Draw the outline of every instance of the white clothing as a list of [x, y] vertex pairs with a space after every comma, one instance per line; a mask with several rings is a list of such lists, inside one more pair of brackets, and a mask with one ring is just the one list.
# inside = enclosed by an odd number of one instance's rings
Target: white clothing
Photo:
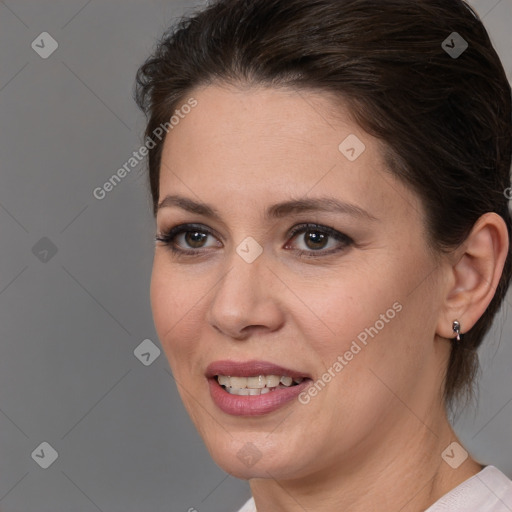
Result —
[[[483, 470], [468, 479], [450, 491], [428, 508], [424, 512], [512, 512], [512, 481], [504, 474], [500, 470], [493, 466], [486, 466]], [[250, 498], [238, 512], [257, 512], [253, 498]]]

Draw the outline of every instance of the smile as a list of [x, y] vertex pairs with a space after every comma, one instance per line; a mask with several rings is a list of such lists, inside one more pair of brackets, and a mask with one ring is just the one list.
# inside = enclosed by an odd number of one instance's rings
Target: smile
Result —
[[253, 416], [267, 414], [280, 408], [294, 399], [306, 388], [312, 383], [311, 377], [307, 374], [263, 361], [254, 361], [238, 362], [227, 360], [215, 362], [209, 365], [206, 371], [211, 397], [214, 403], [222, 412], [236, 416]]
[[270, 375], [261, 375], [254, 377], [236, 377], [221, 375], [216, 376], [218, 382], [228, 393], [240, 396], [255, 396], [265, 394], [278, 389], [283, 389], [291, 387], [301, 383], [305, 379], [301, 377], [293, 378], [288, 376]]

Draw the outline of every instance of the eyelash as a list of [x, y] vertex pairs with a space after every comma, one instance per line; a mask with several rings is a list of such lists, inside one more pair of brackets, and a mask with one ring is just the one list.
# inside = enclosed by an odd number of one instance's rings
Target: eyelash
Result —
[[[348, 236], [330, 227], [309, 223], [298, 225], [291, 229], [287, 236], [292, 238], [301, 233], [305, 233], [309, 231], [329, 236], [342, 243], [342, 247], [331, 249], [326, 251], [321, 249], [317, 250], [294, 250], [300, 257], [313, 258], [330, 255], [341, 251], [354, 244], [354, 241]], [[183, 233], [192, 232], [198, 232], [208, 235], [215, 236], [212, 231], [198, 224], [183, 224], [174, 227], [157, 235], [154, 240], [161, 242], [173, 253], [179, 255], [196, 257], [201, 255], [202, 250], [198, 249], [194, 250], [180, 249], [173, 245], [175, 237]]]

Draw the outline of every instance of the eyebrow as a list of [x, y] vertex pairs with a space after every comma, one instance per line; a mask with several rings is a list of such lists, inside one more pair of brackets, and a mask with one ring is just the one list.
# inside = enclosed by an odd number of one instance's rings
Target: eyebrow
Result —
[[[292, 214], [317, 211], [347, 214], [356, 217], [365, 218], [373, 221], [378, 219], [357, 205], [341, 201], [332, 197], [323, 197], [291, 200], [274, 204], [269, 207], [264, 215], [266, 220], [281, 218]], [[208, 217], [221, 221], [221, 215], [215, 208], [210, 205], [204, 203], [200, 203], [186, 197], [177, 195], [167, 195], [158, 205], [158, 210], [168, 207], [176, 206], [189, 212]]]

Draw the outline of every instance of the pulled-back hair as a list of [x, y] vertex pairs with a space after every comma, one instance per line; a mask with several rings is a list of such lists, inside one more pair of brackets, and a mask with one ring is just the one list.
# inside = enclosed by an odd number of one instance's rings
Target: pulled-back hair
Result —
[[[346, 105], [354, 119], [365, 131], [382, 141], [388, 169], [419, 196], [425, 209], [430, 246], [440, 253], [452, 250], [464, 242], [478, 218], [486, 212], [496, 212], [505, 220], [510, 240], [512, 228], [506, 190], [510, 190], [510, 176], [512, 129], [511, 90], [501, 62], [478, 15], [463, 0], [219, 0], [180, 20], [162, 35], [153, 53], [139, 69], [136, 78], [135, 99], [147, 117], [146, 138], [168, 121], [173, 112], [197, 87], [215, 83], [310, 89], [334, 94]], [[446, 403], [471, 394], [478, 365], [477, 350], [508, 290], [512, 269], [510, 248], [496, 293], [483, 315], [458, 343], [453, 343], [444, 386]], [[159, 177], [163, 142], [162, 138], [148, 154], [149, 181], [155, 216], [159, 197]], [[463, 39], [469, 45], [459, 56]]]

